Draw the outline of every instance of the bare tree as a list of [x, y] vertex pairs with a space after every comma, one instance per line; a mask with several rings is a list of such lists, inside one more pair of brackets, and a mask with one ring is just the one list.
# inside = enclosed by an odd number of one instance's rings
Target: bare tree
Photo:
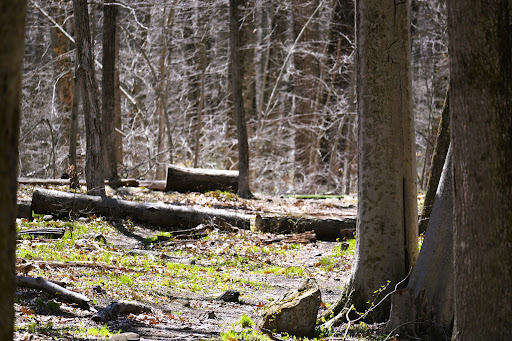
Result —
[[239, 172], [238, 193], [241, 197], [247, 198], [251, 196], [249, 177], [249, 148], [242, 91], [242, 79], [243, 81], [240, 53], [240, 36], [239, 32], [240, 28], [238, 7], [241, 1], [237, 0], [230, 0], [230, 55], [232, 90], [233, 105], [237, 128], [238, 148], [238, 168]]
[[370, 319], [376, 321], [386, 320], [390, 310], [389, 298], [374, 308], [372, 302], [376, 303], [388, 293], [404, 278], [415, 264], [418, 252], [416, 171], [413, 145], [414, 137], [411, 100], [409, 6], [408, 2], [394, 3], [375, 0], [363, 0], [356, 3], [357, 72], [357, 109], [359, 120], [359, 173], [357, 238], [354, 263], [350, 279], [341, 297], [331, 309], [331, 313], [338, 314], [329, 324], [343, 321], [352, 304], [357, 312], [363, 313], [372, 308]]
[[20, 113], [21, 83], [23, 65], [26, 1], [17, 1], [1, 0], [0, 5], [0, 214], [1, 218], [0, 223], [0, 313], [2, 317], [0, 321], [0, 340], [13, 340], [14, 324], [14, 302], [16, 286], [15, 265], [16, 231], [16, 202], [18, 167], [18, 148]]
[[454, 242], [455, 274], [455, 320], [453, 340], [512, 340], [512, 256], [512, 161], [512, 49], [510, 33], [509, 4], [507, 0], [482, 1], [452, 0], [447, 2], [450, 61], [450, 96], [454, 175]]
[[103, 26], [103, 51], [102, 96], [102, 133], [105, 168], [105, 178], [112, 179], [118, 178], [117, 164], [118, 150], [116, 145], [118, 141], [116, 137], [116, 117], [115, 84], [115, 74], [117, 58], [116, 50], [117, 24], [117, 15], [118, 9], [115, 0], [105, 0], [103, 8], [104, 19]]
[[76, 29], [77, 58], [76, 63], [78, 63], [77, 74], [79, 78], [84, 112], [86, 132], [86, 139], [87, 147], [85, 173], [87, 185], [87, 192], [91, 195], [105, 195], [104, 182], [104, 160], [101, 139], [101, 116], [96, 79], [91, 49], [91, 42], [89, 26], [89, 16], [86, 0], [73, 0], [73, 4]]

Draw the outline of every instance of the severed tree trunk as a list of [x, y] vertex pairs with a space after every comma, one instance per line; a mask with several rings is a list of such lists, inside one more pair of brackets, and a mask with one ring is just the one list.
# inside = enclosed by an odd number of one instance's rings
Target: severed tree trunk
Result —
[[249, 150], [247, 129], [246, 124], [242, 90], [242, 79], [243, 81], [240, 52], [240, 43], [239, 32], [240, 28], [239, 19], [239, 8], [240, 0], [230, 0], [230, 58], [233, 106], [237, 128], [238, 146], [238, 167], [239, 171], [238, 184], [238, 195], [243, 198], [247, 198], [251, 196], [249, 176]]
[[117, 141], [116, 135], [115, 90], [115, 73], [117, 58], [116, 52], [117, 19], [118, 8], [114, 0], [105, 0], [103, 8], [104, 19], [103, 28], [103, 51], [102, 88], [102, 137], [105, 166], [105, 179], [118, 179], [117, 161], [118, 152], [116, 146]]
[[447, 92], [442, 112], [441, 119], [439, 123], [438, 133], [432, 158], [427, 187], [427, 191], [425, 196], [424, 203], [419, 222], [419, 232], [420, 234], [425, 232], [429, 224], [429, 220], [441, 175], [450, 143], [450, 125], [449, 102], [449, 90]]
[[238, 171], [207, 169], [188, 168], [170, 165], [168, 169], [165, 191], [171, 191], [188, 192], [195, 191], [202, 192], [219, 190], [237, 192], [238, 190], [239, 179]]
[[450, 58], [450, 96], [454, 178], [454, 213], [455, 319], [453, 340], [512, 340], [512, 147], [512, 67], [509, 0], [479, 1], [461, 0], [455, 1], [451, 0], [447, 2], [448, 16], [448, 31]]
[[77, 76], [79, 80], [82, 96], [85, 120], [86, 136], [86, 157], [85, 174], [87, 182], [87, 192], [91, 195], [105, 195], [104, 182], [104, 159], [102, 150], [101, 135], [101, 117], [97, 85], [95, 75], [91, 46], [91, 39], [89, 25], [89, 20], [87, 4], [87, 0], [73, 0], [73, 5], [75, 18], [76, 34], [77, 56]]
[[450, 338], [454, 315], [454, 304], [455, 300], [453, 250], [453, 186], [451, 150], [449, 150], [436, 193], [435, 199], [429, 224], [418, 259], [410, 278], [406, 291], [399, 292], [398, 295], [408, 296], [410, 300], [395, 300], [392, 305], [390, 318], [387, 325], [388, 332], [397, 332], [402, 336], [406, 334], [428, 334], [433, 337], [444, 339]]
[[0, 330], [0, 340], [13, 340], [14, 324], [14, 303], [16, 286], [15, 265], [16, 231], [16, 202], [18, 163], [18, 147], [20, 114], [21, 82], [23, 66], [26, 1], [0, 1], [0, 218]]
[[[411, 100], [409, 2], [394, 3], [377, 0], [362, 0], [357, 2], [356, 12], [357, 40], [357, 86], [359, 125], [359, 173], [357, 237], [354, 264], [349, 282], [341, 297], [323, 318], [327, 318], [331, 314], [339, 314], [327, 326], [344, 321], [347, 311], [342, 308], [353, 306], [358, 313], [365, 313], [371, 306], [371, 302], [378, 302], [395, 287], [397, 283], [406, 277], [411, 267], [415, 264], [418, 252], [417, 199], [413, 120]], [[391, 303], [389, 298], [374, 308], [367, 318], [374, 321], [383, 321], [388, 318]]]

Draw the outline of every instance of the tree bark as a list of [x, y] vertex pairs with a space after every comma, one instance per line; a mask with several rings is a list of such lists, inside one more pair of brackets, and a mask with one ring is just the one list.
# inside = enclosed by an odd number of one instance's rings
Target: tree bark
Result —
[[[339, 314], [330, 324], [335, 324], [345, 319], [344, 307], [353, 305], [357, 312], [364, 313], [370, 308], [369, 302], [377, 302], [391, 291], [399, 281], [405, 278], [416, 261], [418, 250], [417, 209], [417, 198], [412, 109], [411, 100], [409, 2], [394, 3], [377, 0], [363, 0], [357, 2], [356, 12], [357, 40], [357, 86], [359, 125], [358, 215], [355, 260], [350, 280], [341, 297], [331, 308], [329, 314]], [[389, 315], [391, 301], [388, 297], [368, 315], [368, 319], [375, 321], [384, 321]]]
[[450, 56], [450, 95], [454, 177], [454, 224], [455, 294], [455, 320], [453, 340], [512, 340], [512, 240], [512, 124], [512, 64], [509, 14], [509, 4], [507, 0], [480, 1], [461, 0], [457, 1], [447, 1], [448, 17], [448, 36]]
[[237, 192], [239, 181], [238, 179], [239, 175], [239, 171], [233, 171], [206, 169], [198, 169], [175, 166], [170, 165], [168, 169], [166, 186], [165, 191], [191, 192], [192, 191], [204, 192], [217, 190]]
[[238, 195], [243, 198], [249, 198], [251, 195], [249, 173], [249, 151], [248, 138], [245, 115], [242, 90], [243, 84], [243, 79], [240, 52], [240, 42], [239, 8], [240, 0], [230, 0], [230, 59], [232, 88], [233, 108], [237, 127], [238, 149], [238, 168], [239, 172], [238, 183]]
[[26, 1], [0, 1], [0, 8], [0, 217], [0, 317], [0, 340], [13, 340], [14, 324], [14, 302], [16, 286], [15, 265], [16, 231], [16, 203], [18, 163], [18, 147], [20, 114], [21, 82], [23, 66]]
[[439, 125], [437, 137], [432, 158], [427, 187], [427, 191], [425, 197], [418, 228], [420, 234], [426, 232], [429, 222], [430, 214], [431, 214], [435, 199], [438, 186], [450, 143], [450, 125], [449, 102], [449, 91], [447, 91]]
[[89, 25], [89, 20], [87, 4], [87, 0], [73, 0], [73, 5], [75, 18], [76, 34], [77, 56], [77, 75], [79, 79], [82, 96], [85, 120], [86, 136], [86, 161], [85, 172], [87, 183], [87, 192], [91, 195], [105, 195], [104, 182], [104, 158], [102, 150], [101, 135], [101, 117], [97, 85], [95, 75], [91, 46], [91, 39]]
[[197, 209], [170, 205], [141, 203], [114, 199], [103, 196], [92, 196], [49, 190], [37, 190], [33, 192], [32, 207], [34, 213], [49, 214], [56, 216], [69, 217], [70, 215], [87, 216], [92, 214], [119, 219], [127, 219], [149, 225], [167, 227], [171, 229], [195, 227], [200, 224], [207, 223], [215, 219], [220, 219], [232, 225], [246, 229], [250, 229], [250, 219], [249, 215], [218, 209]]
[[453, 187], [451, 150], [449, 150], [436, 193], [434, 204], [429, 224], [417, 262], [410, 277], [407, 289], [410, 300], [398, 300], [392, 304], [390, 320], [387, 325], [388, 332], [398, 332], [403, 336], [404, 332], [416, 334], [428, 334], [434, 338], [449, 339], [453, 322], [455, 293], [454, 282], [453, 247]]
[[104, 20], [103, 25], [103, 57], [102, 64], [103, 64], [102, 75], [102, 132], [105, 167], [105, 178], [110, 179], [118, 178], [117, 161], [118, 152], [116, 145], [117, 143], [116, 134], [115, 91], [115, 74], [117, 58], [116, 52], [117, 18], [118, 9], [115, 0], [105, 0], [103, 7]]

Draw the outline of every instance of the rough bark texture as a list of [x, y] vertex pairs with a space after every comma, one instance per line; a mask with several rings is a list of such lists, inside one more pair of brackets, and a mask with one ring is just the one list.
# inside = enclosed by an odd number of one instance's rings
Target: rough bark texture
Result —
[[302, 233], [306, 231], [314, 231], [318, 240], [329, 240], [334, 241], [354, 238], [356, 222], [355, 218], [351, 217], [341, 218], [299, 217], [267, 215], [257, 215], [255, 221], [255, 229], [262, 232], [279, 233], [277, 234], [290, 233]]
[[508, 0], [480, 1], [461, 0], [447, 2], [450, 61], [450, 94], [451, 98], [453, 162], [454, 168], [454, 209], [455, 308], [454, 340], [512, 340], [512, 235], [512, 102], [512, 68]]
[[[357, 238], [354, 265], [349, 283], [340, 299], [331, 309], [334, 314], [340, 312], [347, 302], [353, 303], [356, 310], [362, 313], [369, 308], [368, 302], [376, 302], [394, 288], [395, 284], [404, 278], [415, 263], [418, 251], [417, 240], [417, 191], [416, 186], [413, 129], [411, 102], [409, 7], [409, 2], [392, 3], [375, 0], [362, 0], [357, 3], [356, 11], [357, 41], [357, 86], [359, 125], [359, 174]], [[390, 299], [386, 299], [368, 317], [381, 322], [388, 317], [390, 309]], [[387, 288], [376, 293], [385, 284]]]
[[0, 340], [13, 340], [14, 322], [14, 300], [16, 284], [15, 267], [16, 228], [15, 224], [16, 214], [16, 201], [18, 162], [18, 149], [21, 87], [21, 75], [23, 68], [24, 42], [24, 36], [26, 1], [5, 1], [0, 1], [0, 218], [0, 329]]
[[33, 192], [32, 207], [34, 213], [49, 214], [61, 217], [68, 217], [74, 215], [88, 216], [92, 214], [121, 219], [129, 219], [149, 225], [167, 227], [171, 229], [194, 227], [201, 224], [210, 222], [215, 219], [223, 220], [232, 225], [246, 229], [250, 229], [250, 216], [244, 214], [218, 209], [195, 209], [170, 205], [141, 203], [96, 196], [92, 196], [49, 190], [37, 190]]
[[86, 0], [73, 0], [73, 4], [76, 30], [77, 62], [78, 63], [77, 74], [80, 84], [84, 110], [86, 134], [86, 159], [85, 174], [87, 182], [87, 192], [91, 195], [105, 195], [104, 182], [104, 159], [102, 150], [101, 135], [101, 117], [97, 85], [91, 49], [91, 43], [87, 2]]
[[249, 150], [248, 139], [242, 91], [243, 81], [240, 52], [240, 39], [239, 11], [238, 7], [241, 2], [240, 0], [230, 0], [230, 60], [232, 88], [233, 107], [237, 127], [238, 147], [238, 168], [239, 172], [238, 183], [238, 194], [240, 197], [247, 198], [251, 196], [249, 177]]
[[187, 168], [178, 166], [169, 166], [167, 175], [167, 179], [165, 191], [191, 192], [194, 191], [203, 192], [219, 190], [237, 192], [239, 183], [238, 177], [239, 171], [232, 171], [208, 169]]
[[436, 196], [436, 194], [448, 150], [450, 143], [450, 130], [449, 97], [449, 90], [447, 92], [439, 124], [438, 133], [430, 167], [430, 174], [428, 179], [427, 190], [421, 215], [418, 228], [420, 234], [425, 232], [429, 224], [429, 220]]
[[442, 339], [450, 338], [454, 314], [454, 302], [455, 298], [454, 289], [453, 240], [453, 186], [451, 149], [447, 156], [436, 194], [430, 221], [416, 265], [410, 277], [407, 290], [402, 296], [409, 296], [409, 300], [398, 300], [393, 303], [390, 320], [387, 325], [388, 332], [394, 331], [399, 332], [404, 337], [403, 333], [425, 334]]
[[116, 54], [117, 16], [118, 10], [114, 0], [109, 0], [104, 2], [103, 11], [104, 15], [103, 32], [103, 58], [102, 81], [102, 134], [104, 146], [105, 176], [108, 179], [113, 179], [118, 177], [117, 168], [117, 157], [118, 151], [116, 147], [117, 142], [116, 137], [115, 88], [115, 73], [117, 57]]

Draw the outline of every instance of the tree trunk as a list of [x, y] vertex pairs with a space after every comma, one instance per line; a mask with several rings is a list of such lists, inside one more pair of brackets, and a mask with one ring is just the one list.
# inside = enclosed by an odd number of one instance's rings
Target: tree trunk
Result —
[[239, 171], [227, 171], [223, 170], [188, 168], [170, 165], [168, 169], [166, 185], [165, 191], [173, 191], [186, 192], [195, 191], [202, 192], [219, 190], [237, 192], [239, 181], [238, 179], [239, 175]]
[[14, 302], [16, 286], [15, 265], [16, 231], [16, 203], [18, 163], [18, 147], [20, 114], [21, 82], [23, 66], [26, 1], [0, 1], [0, 8], [0, 218], [0, 317], [0, 340], [13, 340], [14, 324]]
[[[350, 280], [341, 298], [334, 304], [329, 313], [339, 314], [346, 304], [353, 305], [357, 312], [364, 313], [371, 307], [371, 302], [378, 302], [393, 289], [398, 282], [405, 278], [416, 261], [418, 250], [417, 209], [417, 198], [412, 109], [411, 100], [409, 2], [394, 3], [377, 0], [362, 0], [357, 3], [356, 11], [357, 41], [357, 86], [359, 125], [359, 173], [357, 238], [354, 263]], [[389, 298], [373, 309], [368, 318], [374, 321], [384, 321], [389, 315], [391, 302]], [[338, 323], [346, 318], [343, 312], [329, 324]]]
[[454, 224], [455, 294], [455, 320], [453, 340], [512, 340], [512, 166], [512, 68], [509, 5], [507, 0], [481, 1], [460, 0], [447, 2], [448, 14], [448, 31], [450, 58], [450, 97], [454, 176]]
[[453, 186], [451, 149], [447, 155], [436, 193], [430, 221], [416, 265], [410, 277], [407, 289], [411, 299], [394, 303], [391, 309], [391, 316], [387, 326], [388, 332], [399, 332], [403, 337], [405, 325], [405, 332], [428, 334], [435, 338], [450, 339], [451, 331], [454, 315], [454, 302], [455, 298], [454, 289], [453, 240]]
[[294, 178], [295, 184], [299, 186], [303, 185], [310, 170], [310, 155], [311, 149], [315, 147], [316, 136], [313, 130], [313, 123], [316, 119], [315, 104], [315, 93], [320, 85], [318, 80], [320, 75], [320, 67], [318, 59], [314, 54], [320, 52], [318, 42], [319, 38], [318, 33], [318, 21], [312, 21], [306, 26], [319, 4], [319, 0], [312, 0], [306, 4], [303, 0], [292, 0], [293, 16], [293, 32], [295, 37], [298, 37], [300, 32], [304, 29], [298, 50], [294, 55], [294, 63], [297, 70], [294, 77], [294, 91], [297, 97], [296, 112], [293, 120], [295, 128], [295, 167]]
[[104, 196], [92, 196], [49, 190], [37, 190], [33, 192], [32, 207], [34, 213], [49, 214], [61, 217], [69, 217], [73, 215], [78, 215], [86, 216], [94, 214], [116, 219], [128, 219], [148, 225], [167, 227], [171, 229], [194, 227], [201, 224], [208, 223], [215, 219], [223, 220], [232, 225], [246, 229], [250, 229], [250, 215], [219, 209], [212, 209], [204, 208], [198, 209], [169, 205], [141, 203], [114, 199]]
[[251, 196], [249, 176], [249, 149], [244, 107], [242, 89], [242, 79], [243, 81], [240, 53], [240, 45], [239, 32], [240, 28], [239, 21], [239, 8], [240, 0], [230, 0], [230, 59], [232, 87], [233, 109], [237, 127], [238, 149], [238, 167], [239, 171], [238, 184], [238, 194], [240, 197], [247, 198]]
[[69, 162], [69, 167], [68, 169], [71, 181], [70, 182], [70, 187], [74, 189], [79, 188], [79, 176], [78, 178], [79, 171], [77, 161], [77, 147], [78, 125], [79, 106], [80, 98], [80, 91], [78, 79], [76, 75], [77, 71], [75, 69], [75, 75], [73, 79], [73, 100], [70, 120], [69, 137], [69, 156], [68, 154]]
[[82, 96], [85, 120], [86, 136], [86, 159], [85, 172], [87, 183], [87, 192], [91, 195], [105, 195], [104, 182], [104, 162], [101, 139], [101, 116], [99, 103], [98, 90], [96, 80], [91, 48], [91, 40], [89, 26], [89, 20], [87, 4], [87, 0], [73, 0], [73, 4], [75, 19], [76, 32], [77, 60], [78, 66], [77, 71], [77, 75], [79, 79]]
[[445, 102], [443, 107], [441, 119], [439, 123], [438, 133], [432, 159], [425, 198], [418, 229], [420, 234], [425, 232], [428, 226], [431, 212], [433, 207], [440, 178], [450, 143], [450, 125], [449, 102], [449, 91], [447, 91]]
[[115, 0], [105, 0], [103, 7], [104, 20], [103, 25], [103, 48], [102, 91], [102, 132], [105, 167], [105, 178], [110, 179], [118, 178], [117, 163], [118, 152], [116, 146], [117, 141], [116, 136], [115, 90], [115, 72], [117, 59], [116, 50], [117, 20], [118, 9]]

